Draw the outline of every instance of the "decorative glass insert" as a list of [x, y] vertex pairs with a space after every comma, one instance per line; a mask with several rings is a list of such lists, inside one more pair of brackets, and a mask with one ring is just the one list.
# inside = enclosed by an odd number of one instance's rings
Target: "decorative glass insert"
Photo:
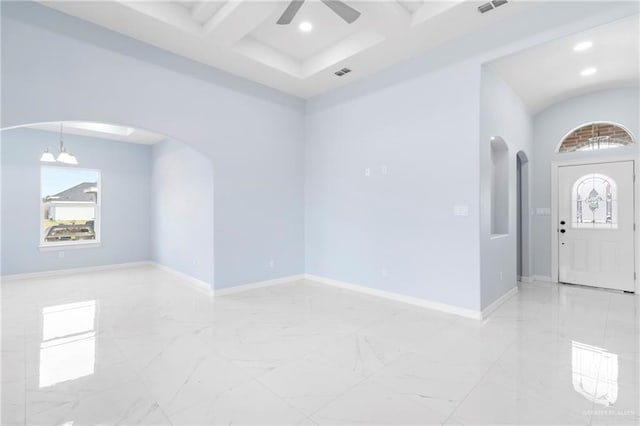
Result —
[[593, 173], [580, 177], [574, 184], [572, 188], [572, 228], [610, 229], [617, 229], [618, 213], [617, 186], [614, 180], [605, 175]]
[[574, 130], [564, 138], [558, 152], [563, 153], [581, 151], [588, 151], [615, 148], [634, 143], [632, 136], [628, 131], [620, 126], [611, 123], [595, 122], [580, 127]]

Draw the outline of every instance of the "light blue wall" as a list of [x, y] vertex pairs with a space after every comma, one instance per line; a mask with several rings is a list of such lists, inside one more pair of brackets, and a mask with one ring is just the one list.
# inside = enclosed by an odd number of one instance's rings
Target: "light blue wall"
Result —
[[[309, 273], [429, 300], [475, 309], [479, 308], [478, 177], [478, 157], [477, 140], [480, 74], [478, 64], [462, 63], [400, 82], [394, 86], [359, 94], [347, 87], [340, 103], [324, 97], [310, 100], [307, 108], [305, 144], [306, 198], [306, 268]], [[453, 217], [454, 205], [468, 205], [469, 216]], [[370, 176], [364, 174], [368, 167]]]
[[214, 278], [214, 243], [213, 214], [214, 192], [213, 171], [209, 159], [186, 145], [172, 140], [166, 140], [152, 146], [151, 195], [151, 234], [152, 260], [173, 269], [196, 278], [213, 286]]
[[[572, 2], [544, 3], [506, 22], [460, 38], [336, 91], [314, 98], [305, 105], [304, 101], [166, 52], [30, 2], [2, 2], [2, 126], [61, 120], [87, 120], [129, 125], [158, 132], [187, 143], [211, 160], [215, 176], [214, 213], [215, 288], [220, 288], [304, 272], [308, 272], [477, 310], [494, 296], [480, 299], [480, 160], [480, 64], [526, 47], [637, 12], [637, 5], [630, 2], [585, 2], [578, 10]], [[453, 205], [469, 205], [469, 217], [453, 217]], [[364, 168], [371, 168], [371, 176], [364, 180]], [[381, 175], [382, 166], [386, 164], [389, 174]]]
[[[599, 157], [609, 155], [637, 155], [640, 151], [637, 144], [605, 152], [588, 152], [559, 154], [557, 150], [562, 138], [575, 128], [594, 121], [608, 121], [620, 124], [631, 131], [637, 142], [640, 132], [640, 107], [640, 91], [637, 86], [599, 91], [569, 99], [551, 106], [534, 116], [534, 136], [533, 153], [535, 160], [533, 172], [534, 193], [532, 203], [534, 209], [551, 207], [551, 162], [557, 160]], [[533, 242], [533, 262], [534, 274], [548, 277], [552, 275], [551, 266], [551, 216], [538, 214], [533, 216], [532, 228]]]
[[[303, 101], [276, 91], [180, 57], [31, 2], [2, 2], [2, 127], [58, 120], [82, 120], [120, 124], [151, 130], [189, 144], [209, 158], [213, 164], [215, 186], [214, 225], [216, 265], [215, 286], [219, 288], [296, 274], [304, 272], [303, 187]], [[272, 259], [275, 267], [268, 266]]]
[[[511, 199], [515, 201], [515, 154], [531, 142], [531, 124], [522, 104], [506, 85], [497, 80], [482, 81], [483, 100], [500, 103], [499, 114], [510, 114], [513, 106], [514, 123], [490, 112], [480, 120], [481, 65], [529, 47], [637, 13], [638, 5], [628, 2], [585, 2], [578, 8], [570, 2], [542, 2], [534, 8], [503, 23], [452, 41], [380, 72], [308, 101], [305, 133], [305, 239], [307, 272], [371, 287], [474, 309], [484, 308], [515, 285], [515, 236], [496, 243], [484, 241], [484, 219], [480, 219], [480, 165], [486, 166], [488, 142], [483, 142], [484, 134], [501, 133], [512, 140], [513, 181], [510, 185]], [[469, 217], [453, 217], [453, 205], [469, 205]], [[488, 248], [482, 258], [483, 266], [480, 280], [480, 249]], [[515, 227], [515, 206], [513, 202], [510, 214]], [[364, 168], [371, 168], [371, 176], [365, 179]], [[388, 175], [381, 175], [382, 165], [388, 166]], [[501, 270], [504, 275], [501, 283], [495, 281]], [[486, 293], [481, 297], [481, 279]]]
[[[482, 85], [481, 89], [479, 154], [481, 170], [479, 183], [480, 197], [480, 242], [481, 264], [481, 296], [482, 308], [485, 308], [517, 285], [517, 261], [516, 257], [517, 207], [516, 201], [517, 165], [516, 154], [522, 150], [531, 161], [532, 157], [532, 119], [521, 100], [506, 83], [487, 67], [482, 67]], [[490, 141], [491, 137], [501, 137], [508, 146], [508, 235], [497, 237], [491, 235], [491, 175], [492, 167]]]
[[2, 130], [0, 147], [2, 152], [1, 172], [2, 176], [1, 194], [3, 210], [2, 215], [2, 273], [6, 275], [149, 260], [150, 256], [149, 231], [150, 147], [71, 135], [65, 135], [65, 143], [78, 159], [82, 168], [100, 169], [102, 182], [101, 236], [102, 242], [101, 247], [63, 250], [64, 258], [59, 258], [59, 251], [39, 251], [39, 244], [41, 220], [40, 209], [40, 157], [46, 148], [56, 149], [59, 134], [31, 129]]

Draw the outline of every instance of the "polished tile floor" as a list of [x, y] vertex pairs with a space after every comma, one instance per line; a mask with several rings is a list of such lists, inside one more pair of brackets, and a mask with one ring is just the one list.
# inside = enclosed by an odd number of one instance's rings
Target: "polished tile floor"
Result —
[[639, 424], [639, 298], [633, 295], [545, 283], [521, 285], [520, 291], [483, 323], [303, 281], [209, 299], [174, 276], [151, 267], [2, 283], [2, 424], [176, 424], [394, 424]]

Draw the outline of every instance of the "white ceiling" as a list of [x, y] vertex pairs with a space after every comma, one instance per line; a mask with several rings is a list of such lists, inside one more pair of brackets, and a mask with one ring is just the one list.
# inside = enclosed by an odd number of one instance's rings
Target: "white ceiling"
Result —
[[[506, 81], [523, 100], [531, 112], [536, 113], [550, 105], [568, 98], [595, 90], [634, 85], [638, 85], [640, 78], [639, 64], [640, 60], [640, 24], [639, 15], [595, 28], [588, 31], [546, 43], [488, 64], [500, 77]], [[577, 44], [586, 41], [593, 42], [592, 47], [584, 51], [576, 52], [572, 48]], [[590, 67], [596, 67], [597, 73], [584, 77], [580, 75], [581, 71]]]
[[[150, 145], [154, 144], [166, 139], [166, 136], [135, 128], [97, 123], [74, 121], [65, 121], [63, 124], [63, 133], [125, 142]], [[49, 122], [28, 125], [21, 127], [36, 129], [58, 133], [60, 132], [60, 122]]]
[[[188, 1], [183, 0], [143, 1], [109, 0], [101, 1], [68, 1], [40, 0], [45, 5], [180, 55], [303, 98], [311, 97], [375, 72], [392, 64], [450, 40], [499, 23], [532, 7], [535, 2], [513, 1], [482, 15], [476, 8], [483, 2], [459, 0], [437, 1], [413, 0], [345, 1], [363, 14], [350, 26], [318, 0], [306, 0], [291, 24], [286, 26], [277, 25], [276, 21], [289, 4], [289, 0], [263, 1], [240, 0]], [[297, 26], [306, 19], [315, 26], [310, 33], [302, 33]], [[353, 72], [337, 78], [334, 72], [346, 66]]]

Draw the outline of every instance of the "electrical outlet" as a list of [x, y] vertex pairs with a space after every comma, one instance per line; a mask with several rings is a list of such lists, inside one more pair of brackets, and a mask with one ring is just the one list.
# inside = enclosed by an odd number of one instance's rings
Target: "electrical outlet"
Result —
[[370, 168], [365, 168], [364, 173], [365, 176], [368, 177], [370, 176], [371, 172]]
[[275, 265], [275, 261], [273, 259], [269, 261], [269, 265], [270, 269], [273, 269]]
[[387, 165], [383, 165], [381, 168], [381, 172], [383, 175], [387, 175], [389, 170]]
[[389, 273], [389, 271], [385, 268], [384, 267], [381, 271], [382, 277], [388, 277]]
[[500, 281], [504, 280], [503, 279], [503, 273], [501, 270], [500, 275]]

